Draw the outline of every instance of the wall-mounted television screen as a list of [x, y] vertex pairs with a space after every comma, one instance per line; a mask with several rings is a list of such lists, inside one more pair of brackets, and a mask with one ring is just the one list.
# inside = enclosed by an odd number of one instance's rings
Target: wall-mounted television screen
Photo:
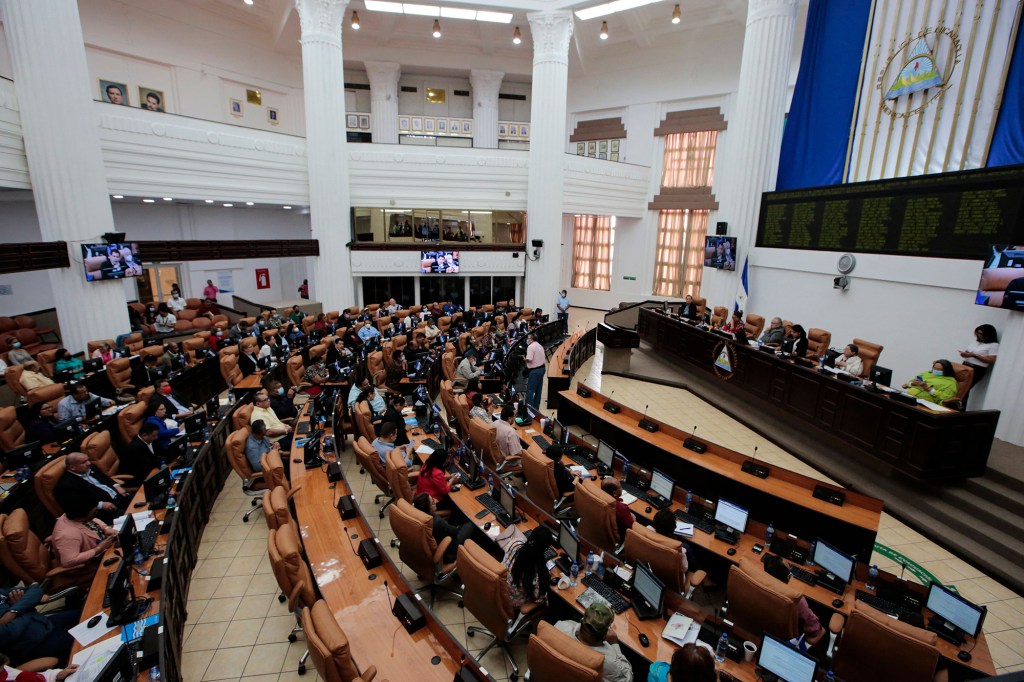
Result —
[[718, 236], [706, 236], [705, 245], [704, 266], [733, 271], [736, 269], [737, 249], [737, 241], [736, 237]]
[[1024, 245], [992, 245], [991, 253], [983, 269], [975, 301], [978, 305], [1024, 311]]
[[87, 282], [141, 276], [143, 272], [142, 263], [139, 257], [137, 243], [123, 243], [119, 244], [82, 244], [83, 263]]
[[421, 251], [421, 274], [455, 274], [459, 273], [459, 265], [460, 251]]

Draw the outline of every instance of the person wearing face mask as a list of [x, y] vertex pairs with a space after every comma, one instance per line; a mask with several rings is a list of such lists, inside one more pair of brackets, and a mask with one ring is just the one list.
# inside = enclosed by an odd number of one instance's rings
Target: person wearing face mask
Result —
[[304, 391], [309, 395], [317, 395], [322, 392], [321, 384], [328, 382], [330, 373], [325, 364], [324, 356], [320, 356], [316, 361], [312, 363], [307, 367], [303, 376], [303, 382], [310, 385]]
[[567, 296], [567, 290], [563, 289], [559, 293], [556, 303], [557, 318], [562, 322], [562, 334], [568, 334], [568, 321], [569, 315], [568, 311], [571, 306], [569, 299]]
[[912, 396], [916, 398], [939, 404], [954, 397], [957, 392], [957, 386], [952, 365], [947, 359], [938, 359], [933, 362], [931, 371], [923, 373], [903, 384], [903, 388]]
[[243, 377], [249, 376], [256, 372], [258, 368], [258, 358], [253, 352], [251, 345], [247, 345], [239, 354], [238, 366], [242, 373]]
[[6, 342], [10, 349], [8, 352], [8, 362], [12, 365], [19, 365], [34, 361], [32, 355], [27, 351], [22, 348], [22, 344], [17, 338], [12, 336], [7, 338]]
[[254, 398], [254, 405], [250, 420], [250, 424], [260, 421], [266, 426], [266, 435], [271, 443], [288, 442], [282, 440], [291, 433], [290, 427], [278, 418], [271, 405], [269, 394], [261, 390]]
[[285, 389], [280, 381], [272, 379], [266, 384], [271, 402], [271, 407], [279, 419], [285, 422], [292, 422], [299, 415], [293, 401], [296, 392], [294, 388]]
[[177, 313], [187, 308], [187, 301], [181, 294], [180, 290], [172, 287], [171, 295], [166, 302], [167, 307], [173, 312]]
[[194, 414], [194, 410], [174, 395], [172, 387], [170, 383], [167, 379], [161, 379], [155, 382], [156, 392], [156, 397], [164, 403], [167, 415], [172, 418], [179, 421]]

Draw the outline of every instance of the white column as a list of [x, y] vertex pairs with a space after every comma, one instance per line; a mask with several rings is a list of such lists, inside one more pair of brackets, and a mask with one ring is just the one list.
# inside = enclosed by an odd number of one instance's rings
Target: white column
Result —
[[399, 63], [368, 61], [364, 63], [370, 81], [371, 95], [371, 109], [370, 114], [372, 137], [374, 143], [398, 144], [399, 140], [398, 121], [398, 84], [401, 72]]
[[[1014, 445], [1024, 445], [1024, 406], [1020, 399], [1024, 392], [1024, 354], [1016, 351], [1024, 346], [1024, 315], [1011, 312], [999, 326], [1000, 353], [988, 376], [979, 387], [973, 389], [968, 402], [968, 410], [991, 409], [1001, 410], [995, 436]], [[987, 390], [983, 392], [977, 389], [985, 388], [984, 383], [988, 383]]]
[[498, 101], [498, 96], [504, 73], [499, 71], [481, 70], [473, 69], [470, 73], [470, 81], [472, 89], [473, 105], [473, 147], [493, 149], [498, 147], [498, 122], [499, 118]]
[[[715, 185], [720, 201], [720, 211], [709, 222], [709, 230], [716, 220], [729, 222], [729, 234], [736, 236], [740, 262], [735, 273], [705, 269], [702, 293], [712, 303], [731, 308], [740, 284], [742, 260], [750, 254], [754, 242], [762, 193], [775, 188], [786, 107], [798, 0], [750, 0], [735, 109], [729, 117], [727, 154]], [[756, 282], [751, 282], [752, 289], [756, 289]]]
[[325, 311], [342, 309], [354, 303], [354, 288], [347, 245], [351, 238], [348, 161], [345, 124], [344, 75], [341, 35], [341, 27], [348, 0], [294, 0], [300, 18], [306, 124], [306, 142], [312, 238], [319, 241], [320, 256], [313, 259], [311, 298], [321, 301]]
[[80, 244], [99, 241], [102, 233], [115, 231], [90, 89], [93, 82], [88, 71], [78, 8], [76, 0], [2, 0], [0, 8], [18, 96], [25, 147], [42, 241], [67, 241], [72, 267], [48, 270], [64, 345], [72, 352], [84, 351], [89, 340], [112, 338], [130, 329], [122, 281], [85, 282]]
[[[531, 129], [528, 174], [527, 213], [527, 264], [522, 305], [551, 311], [560, 286], [564, 284], [560, 279], [563, 190], [563, 166], [566, 143], [566, 105], [569, 43], [573, 29], [573, 17], [570, 11], [528, 13], [534, 47], [533, 77], [531, 95]], [[530, 242], [540, 238], [544, 243], [537, 260], [532, 260], [534, 250]]]

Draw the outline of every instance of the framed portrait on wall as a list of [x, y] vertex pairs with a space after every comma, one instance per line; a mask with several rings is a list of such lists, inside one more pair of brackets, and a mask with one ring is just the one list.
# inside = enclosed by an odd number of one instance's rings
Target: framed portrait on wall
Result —
[[619, 153], [617, 152], [611, 152], [610, 155], [610, 160], [614, 162], [618, 162], [619, 160]]
[[616, 139], [611, 141], [611, 145], [610, 150], [612, 152], [619, 152], [620, 140]]
[[508, 128], [507, 124], [501, 123], [500, 122], [498, 130], [498, 134], [499, 138], [508, 137]]
[[587, 144], [587, 155], [592, 158], [596, 157], [597, 151], [597, 145], [596, 141], [589, 141]]
[[164, 92], [156, 89], [140, 86], [139, 91], [140, 108], [151, 111], [162, 112], [166, 111], [166, 105]]
[[529, 138], [529, 125], [525, 124], [520, 124], [519, 129], [519, 136], [522, 138]]
[[449, 130], [449, 134], [455, 135], [459, 135], [461, 132], [461, 124], [459, 120], [455, 119], [450, 119], [448, 127]]
[[130, 106], [129, 100], [128, 89], [126, 84], [103, 79], [99, 79], [99, 84], [101, 101], [108, 103], [125, 106]]
[[410, 130], [410, 118], [406, 116], [407, 117], [399, 117], [399, 127], [401, 132], [406, 132]]
[[370, 125], [369, 120], [369, 115], [360, 115], [358, 120], [359, 128], [364, 129], [369, 129]]
[[435, 118], [424, 118], [424, 132], [428, 132], [433, 133], [435, 129]]
[[608, 142], [605, 140], [601, 140], [599, 143], [599, 153], [606, 154], [608, 150]]
[[422, 117], [415, 116], [411, 118], [411, 130], [414, 132], [422, 132], [423, 128], [423, 121]]
[[472, 135], [472, 121], [467, 120], [462, 122], [462, 133], [465, 135]]
[[244, 115], [243, 104], [241, 100], [233, 98], [229, 99], [229, 110], [232, 116], [237, 117], [241, 117]]
[[353, 129], [358, 127], [358, 115], [354, 114], [348, 114], [346, 117], [346, 122], [347, 128]]
[[581, 142], [577, 142], [577, 155], [585, 155], [586, 151], [586, 147], [585, 143]]
[[437, 132], [442, 133], [447, 133], [447, 120], [442, 118], [437, 120]]
[[279, 120], [279, 112], [277, 109], [268, 107], [267, 112], [268, 122], [272, 125], [278, 125], [280, 121]]

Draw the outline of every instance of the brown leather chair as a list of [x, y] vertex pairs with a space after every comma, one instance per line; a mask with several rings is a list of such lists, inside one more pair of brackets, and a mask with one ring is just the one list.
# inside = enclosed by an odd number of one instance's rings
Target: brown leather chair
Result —
[[602, 490], [596, 481], [588, 479], [577, 483], [575, 494], [575, 506], [580, 517], [579, 534], [595, 545], [614, 554], [618, 554], [620, 539], [615, 514], [615, 501], [613, 497]]
[[728, 618], [751, 637], [766, 632], [786, 642], [799, 635], [799, 600], [803, 596], [800, 589], [780, 581], [765, 571], [760, 561], [743, 557], [739, 564], [730, 567], [727, 585]]
[[545, 455], [531, 449], [523, 451], [522, 460], [522, 465], [527, 484], [526, 492], [533, 503], [549, 514], [564, 518], [568, 518], [572, 512], [572, 494], [564, 496], [559, 493], [555, 480], [554, 471], [554, 461]]
[[209, 334], [208, 330], [212, 328], [213, 324], [212, 320], [210, 318], [203, 316], [198, 316], [192, 320], [193, 329], [200, 330], [206, 330]]
[[447, 351], [442, 354], [442, 364], [443, 378], [449, 382], [453, 382], [453, 390], [458, 390], [454, 385], [456, 378], [455, 352]]
[[443, 316], [437, 319], [437, 325], [441, 333], [447, 333], [451, 326], [452, 320], [452, 316]]
[[93, 431], [82, 441], [80, 446], [81, 450], [100, 471], [110, 477], [122, 483], [131, 479], [131, 475], [118, 475], [120, 461], [112, 445], [110, 431]]
[[14, 322], [17, 324], [18, 328], [25, 329], [32, 329], [41, 337], [47, 335], [53, 335], [59, 339], [59, 336], [54, 328], [39, 328], [37, 325], [37, 321], [32, 316], [26, 315], [14, 316]]
[[353, 416], [357, 434], [371, 442], [376, 438], [375, 428], [372, 422], [371, 410], [369, 404], [365, 401], [359, 401], [353, 405]]
[[153, 356], [160, 360], [164, 354], [164, 349], [162, 345], [158, 344], [146, 346], [139, 351], [140, 358], [144, 359], [149, 356]]
[[190, 298], [192, 297], [186, 299], [186, 303], [187, 309], [192, 310], [198, 310], [202, 303], [202, 300], [199, 298]]
[[531, 679], [540, 681], [555, 680], [562, 682], [601, 682], [603, 678], [604, 655], [574, 638], [567, 635], [548, 623], [539, 622], [536, 634], [530, 636], [527, 648], [527, 661]]
[[58, 345], [53, 343], [43, 343], [35, 329], [18, 328], [13, 334], [22, 344], [23, 348], [33, 355], [37, 355], [38, 353], [58, 348]]
[[299, 354], [287, 359], [286, 366], [286, 370], [289, 381], [292, 386], [298, 387], [304, 385], [303, 379], [305, 371], [302, 358]]
[[417, 595], [429, 590], [430, 596], [430, 605], [433, 610], [436, 596], [439, 590], [461, 599], [462, 593], [458, 590], [446, 585], [456, 573], [454, 562], [444, 562], [444, 556], [452, 541], [452, 537], [445, 537], [439, 545], [433, 537], [433, 518], [417, 509], [409, 502], [400, 498], [390, 509], [389, 516], [391, 528], [397, 538], [391, 542], [392, 547], [398, 546], [400, 560], [415, 572], [419, 579], [428, 582], [425, 586], [416, 590]]
[[939, 658], [936, 634], [893, 619], [881, 612], [869, 607], [862, 607], [859, 602], [855, 602], [835, 652], [832, 667], [837, 677], [845, 682], [872, 682], [879, 678], [879, 671], [884, 671], [884, 678], [895, 680], [918, 680], [930, 682], [935, 675]]
[[263, 476], [268, 489], [272, 489], [279, 486], [283, 487], [290, 497], [296, 491], [300, 489], [302, 485], [298, 485], [293, 489], [284, 471], [284, 463], [279, 450], [270, 450], [261, 457], [261, 467]]
[[146, 404], [148, 405], [149, 401], [155, 394], [155, 386], [148, 386], [141, 389], [136, 393], [135, 402]]
[[496, 429], [494, 423], [486, 423], [478, 418], [471, 418], [469, 422], [469, 434], [475, 448], [482, 453], [486, 465], [496, 471], [503, 478], [522, 472], [522, 465], [521, 460], [508, 460], [504, 458], [497, 444]]
[[258, 343], [256, 338], [249, 336], [242, 338], [238, 345], [240, 353], [251, 352], [254, 356], [258, 351]]
[[34, 489], [38, 498], [54, 518], [58, 517], [64, 513], [63, 509], [55, 499], [54, 490], [58, 482], [66, 470], [65, 456], [62, 455], [53, 459], [38, 470], [33, 477]]
[[[298, 535], [291, 524], [286, 524], [280, 529], [270, 529], [268, 533], [268, 553], [272, 569], [282, 594], [286, 596], [289, 611], [295, 616], [296, 623], [288, 637], [289, 641], [294, 642], [298, 631], [303, 630], [303, 610], [313, 605], [316, 600], [315, 584], [309, 567], [303, 555]], [[305, 663], [311, 652], [307, 650], [301, 657], [298, 667], [299, 674], [305, 674]]]
[[812, 328], [808, 330], [808, 342], [807, 357], [814, 358], [822, 357], [830, 347], [831, 339], [831, 332], [817, 328]]
[[0, 560], [10, 573], [27, 585], [50, 580], [48, 592], [55, 593], [69, 587], [88, 587], [91, 583], [99, 562], [90, 562], [86, 564], [66, 569], [58, 565], [49, 547], [31, 530], [28, 515], [23, 508], [15, 508], [8, 514], [0, 515]]
[[193, 329], [193, 324], [191, 320], [177, 319], [173, 326], [174, 333], [178, 333], [190, 331]]
[[381, 492], [374, 497], [374, 504], [380, 504], [381, 497], [388, 498], [379, 511], [379, 517], [384, 518], [384, 510], [395, 501], [385, 468], [381, 466], [378, 454], [366, 438], [361, 436], [353, 441], [353, 447], [358, 463], [363, 471], [369, 473], [373, 482]]
[[118, 428], [123, 442], [126, 446], [135, 437], [141, 428], [141, 424], [145, 420], [148, 407], [147, 403], [140, 403], [136, 402], [122, 409], [117, 415]]
[[251, 421], [251, 417], [254, 406], [251, 402], [237, 407], [232, 415], [232, 426], [233, 430], [237, 430], [250, 427]]
[[415, 481], [409, 480], [417, 478], [415, 474], [410, 474], [409, 469], [399, 451], [393, 450], [387, 453], [386, 462], [386, 473], [389, 484], [396, 500], [404, 500], [411, 503], [413, 496], [413, 489]]
[[105, 367], [105, 371], [110, 382], [115, 389], [120, 392], [125, 392], [134, 393], [136, 387], [130, 383], [131, 375], [131, 368], [130, 359], [126, 357], [112, 359]]
[[25, 440], [25, 431], [20, 422], [18, 421], [16, 408], [8, 406], [0, 408], [0, 450], [7, 451], [12, 450], [24, 444]]
[[278, 530], [281, 526], [293, 523], [289, 503], [290, 496], [287, 490], [282, 486], [277, 486], [270, 489], [262, 498], [262, 504], [265, 520], [269, 530]]
[[245, 455], [245, 442], [250, 432], [247, 426], [232, 432], [228, 437], [225, 447], [230, 466], [242, 480], [242, 489], [244, 494], [252, 498], [251, 503], [252, 507], [243, 516], [243, 522], [248, 522], [249, 516], [262, 509], [260, 505], [262, 496], [266, 493], [266, 485], [261, 473], [253, 471]]
[[181, 310], [176, 313], [176, 318], [179, 322], [184, 321], [189, 322], [188, 328], [191, 328], [191, 322], [197, 318], [198, 314], [197, 310], [190, 309], [186, 308], [186, 309]]
[[11, 365], [4, 371], [4, 376], [6, 384], [16, 396], [23, 398], [27, 398], [27, 391], [21, 383], [21, 378], [25, 368], [23, 365]]
[[872, 370], [877, 363], [884, 346], [858, 338], [854, 338], [853, 343], [857, 345], [859, 350], [858, 354], [862, 361], [862, 371], [861, 376], [866, 377], [870, 377]]
[[39, 364], [43, 374], [51, 378], [53, 377], [55, 373], [56, 356], [57, 348], [36, 353], [35, 358]]
[[143, 334], [137, 332], [130, 335], [125, 339], [124, 343], [129, 352], [136, 355], [144, 346]]
[[87, 342], [87, 356], [91, 358], [93, 352], [107, 345], [108, 345], [112, 348], [116, 348], [115, 339], [98, 339]]
[[50, 403], [53, 408], [57, 409], [59, 402], [65, 397], [66, 393], [65, 385], [60, 383], [38, 387], [27, 392], [27, 401], [29, 406], [44, 402]]
[[385, 331], [392, 322], [392, 316], [382, 316], [377, 319], [376, 324], [377, 329], [384, 335]]
[[760, 337], [765, 325], [765, 319], [763, 316], [751, 313], [746, 314], [745, 326], [746, 338], [755, 340]]
[[233, 387], [239, 383], [243, 378], [242, 372], [238, 365], [238, 358], [237, 354], [225, 354], [220, 356], [220, 371], [225, 381], [229, 387]]
[[715, 306], [713, 310], [711, 321], [713, 327], [720, 328], [729, 318], [729, 313], [727, 308], [723, 306]]
[[636, 523], [626, 531], [622, 554], [623, 559], [630, 563], [641, 561], [649, 565], [657, 577], [664, 582], [667, 588], [680, 593], [690, 599], [695, 588], [703, 583], [706, 576], [705, 571], [683, 573], [681, 561], [682, 541], [660, 535], [652, 528]]
[[301, 617], [309, 649], [308, 653], [321, 678], [326, 682], [371, 682], [376, 675], [376, 667], [371, 665], [361, 672], [351, 653], [349, 642], [330, 609], [323, 600], [319, 600], [310, 608], [303, 608]]
[[371, 378], [371, 383], [375, 386], [383, 386], [386, 378], [386, 372], [383, 360], [383, 354], [380, 350], [368, 354], [367, 359], [367, 370]]

